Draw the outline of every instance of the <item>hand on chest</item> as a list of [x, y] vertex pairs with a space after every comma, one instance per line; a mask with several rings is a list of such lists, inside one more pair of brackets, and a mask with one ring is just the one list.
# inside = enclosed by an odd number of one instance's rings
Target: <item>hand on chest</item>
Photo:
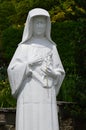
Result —
[[36, 65], [36, 66], [40, 64], [45, 64], [49, 65], [53, 63], [52, 54], [52, 50], [50, 48], [44, 47], [32, 46], [31, 45], [29, 49], [28, 47], [28, 51], [27, 60], [31, 65]]

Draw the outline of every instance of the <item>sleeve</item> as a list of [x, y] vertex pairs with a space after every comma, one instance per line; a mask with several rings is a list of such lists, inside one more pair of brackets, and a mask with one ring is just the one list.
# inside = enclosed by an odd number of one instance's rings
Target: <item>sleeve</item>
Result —
[[62, 64], [57, 50], [55, 45], [54, 44], [53, 51], [53, 66], [54, 72], [56, 76], [54, 84], [55, 85], [56, 95], [58, 95], [61, 85], [65, 76], [65, 71]]
[[27, 75], [29, 75], [31, 71], [30, 70], [26, 61], [27, 61], [26, 58], [26, 53], [25, 55], [26, 51], [25, 48], [20, 45], [17, 49], [8, 67], [7, 71], [10, 84], [12, 92], [12, 95], [16, 98], [18, 94], [18, 93], [20, 90], [22, 84]]

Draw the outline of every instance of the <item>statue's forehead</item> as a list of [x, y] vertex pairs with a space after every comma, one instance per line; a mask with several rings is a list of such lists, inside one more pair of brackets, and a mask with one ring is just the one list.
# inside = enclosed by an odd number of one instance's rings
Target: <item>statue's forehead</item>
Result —
[[38, 16], [36, 16], [32, 18], [36, 21], [40, 21], [40, 20], [44, 21], [48, 18], [45, 16], [40, 16], [42, 15]]

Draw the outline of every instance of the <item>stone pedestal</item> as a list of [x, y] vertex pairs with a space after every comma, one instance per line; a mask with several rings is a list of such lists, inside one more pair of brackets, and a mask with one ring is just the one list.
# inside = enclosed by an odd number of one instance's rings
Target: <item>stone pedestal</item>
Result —
[[0, 111], [0, 130], [15, 130], [15, 114], [16, 110], [12, 108], [13, 109], [9, 108], [1, 108]]
[[[15, 121], [16, 109], [12, 108], [3, 108], [1, 109], [0, 110], [0, 130], [15, 130]], [[69, 106], [73, 104], [64, 102], [59, 102], [57, 103], [59, 107], [59, 118], [60, 130], [77, 130], [75, 129], [74, 128], [74, 121], [71, 117], [69, 114], [69, 116], [66, 114], [70, 113], [68, 111], [65, 115], [64, 106], [67, 105]]]

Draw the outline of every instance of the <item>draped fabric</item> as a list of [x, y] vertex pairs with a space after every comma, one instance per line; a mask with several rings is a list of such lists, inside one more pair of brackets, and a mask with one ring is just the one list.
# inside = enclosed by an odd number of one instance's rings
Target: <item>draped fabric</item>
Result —
[[[58, 52], [54, 43], [50, 38], [50, 33], [44, 38], [42, 39], [42, 43], [36, 40], [32, 40], [32, 41], [28, 38], [32, 36], [28, 34], [29, 35], [27, 38], [25, 37], [26, 29], [25, 28], [23, 35], [23, 39], [21, 43], [19, 45], [12, 59], [8, 68], [8, 75], [11, 88], [13, 96], [18, 99], [17, 100], [17, 104], [16, 121], [16, 130], [59, 130], [58, 115], [57, 111], [56, 96], [59, 93], [60, 87], [64, 78], [65, 74]], [[50, 74], [51, 75], [47, 75], [47, 73], [44, 73], [43, 69], [47, 69], [47, 67], [51, 69], [49, 70]], [[49, 15], [45, 13], [46, 12], [45, 10], [42, 15], [46, 14], [49, 19]], [[30, 17], [29, 22], [31, 22], [31, 15], [34, 13], [30, 13]], [[42, 13], [41, 9], [36, 9], [41, 11], [39, 12]], [[38, 12], [35, 14], [37, 15]], [[40, 61], [41, 58], [41, 63]]]

